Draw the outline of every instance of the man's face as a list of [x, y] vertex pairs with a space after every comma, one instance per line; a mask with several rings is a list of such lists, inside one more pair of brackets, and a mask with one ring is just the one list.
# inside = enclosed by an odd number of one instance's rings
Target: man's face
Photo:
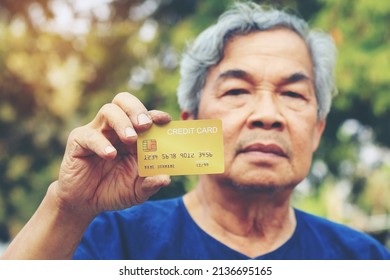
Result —
[[[312, 63], [305, 42], [295, 33], [286, 29], [273, 30], [257, 32], [235, 37], [227, 44], [223, 58], [219, 64], [210, 69], [201, 97], [198, 114], [198, 119], [221, 119], [223, 124], [225, 155], [225, 173], [218, 175], [213, 175], [220, 183], [247, 188], [270, 188], [293, 187], [306, 177], [310, 167], [313, 153], [317, 148], [326, 122], [317, 120], [317, 104], [313, 83]], [[190, 117], [183, 114], [184, 118]]]

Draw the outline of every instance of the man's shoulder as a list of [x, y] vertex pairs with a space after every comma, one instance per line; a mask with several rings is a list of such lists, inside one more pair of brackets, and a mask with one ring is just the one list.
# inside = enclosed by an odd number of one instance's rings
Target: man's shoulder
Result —
[[390, 252], [378, 241], [368, 234], [345, 225], [299, 210], [295, 209], [297, 221], [297, 228], [298, 234], [304, 236], [305, 240], [319, 245], [329, 249], [332, 248], [334, 253], [341, 252], [352, 258], [390, 258]]
[[334, 239], [336, 235], [340, 239], [349, 239], [352, 237], [359, 239], [367, 239], [373, 241], [374, 239], [367, 234], [358, 230], [352, 228], [343, 224], [309, 213], [296, 209], [295, 211], [298, 225], [301, 229], [308, 230], [314, 233], [321, 233], [321, 236], [327, 235], [332, 237]]
[[159, 200], [153, 200], [147, 201], [141, 204], [126, 209], [114, 211], [104, 212], [99, 216], [103, 219], [113, 219], [119, 221], [128, 222], [132, 220], [140, 220], [151, 219], [154, 221], [161, 219], [161, 217], [165, 217], [179, 214], [182, 207], [182, 197], [175, 198]]
[[182, 198], [153, 201], [148, 201], [144, 203], [124, 210], [110, 211], [104, 212], [95, 218], [88, 228], [78, 249], [73, 258], [77, 259], [140, 259], [161, 258], [161, 252], [165, 252], [166, 244], [173, 244], [173, 241], [183, 228], [181, 225], [185, 222]]

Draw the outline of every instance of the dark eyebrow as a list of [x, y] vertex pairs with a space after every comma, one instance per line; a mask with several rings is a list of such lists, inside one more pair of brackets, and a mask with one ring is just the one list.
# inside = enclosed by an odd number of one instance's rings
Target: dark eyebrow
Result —
[[280, 83], [283, 85], [294, 83], [302, 81], [311, 81], [311, 78], [305, 74], [301, 72], [296, 72], [289, 76], [282, 78]]
[[217, 80], [224, 79], [232, 78], [245, 79], [249, 79], [250, 77], [248, 73], [242, 70], [236, 69], [231, 69], [233, 70], [228, 70], [224, 72], [223, 72], [218, 76]]

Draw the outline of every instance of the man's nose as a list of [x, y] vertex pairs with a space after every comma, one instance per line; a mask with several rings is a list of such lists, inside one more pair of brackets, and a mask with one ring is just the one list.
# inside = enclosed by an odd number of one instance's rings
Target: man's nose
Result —
[[275, 129], [282, 129], [284, 126], [284, 121], [281, 113], [281, 109], [277, 101], [277, 97], [275, 93], [269, 92], [256, 94], [254, 102], [250, 104], [251, 108], [251, 113], [249, 116], [247, 121], [249, 126], [252, 128]]

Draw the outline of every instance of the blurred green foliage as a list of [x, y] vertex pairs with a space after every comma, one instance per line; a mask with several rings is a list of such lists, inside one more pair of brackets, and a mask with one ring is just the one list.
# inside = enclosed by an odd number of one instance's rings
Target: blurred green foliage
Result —
[[[141, 99], [148, 108], [169, 111], [176, 120], [180, 117], [175, 93], [179, 78], [178, 71], [181, 50], [203, 29], [214, 22], [222, 11], [234, 1], [164, 0], [63, 1], [55, 0], [0, 0], [0, 225], [14, 235], [33, 213], [44, 195], [49, 184], [56, 179], [68, 133], [73, 128], [89, 122], [103, 104], [109, 102], [118, 91], [130, 91]], [[366, 230], [384, 242], [388, 242], [390, 223], [390, 125], [390, 47], [390, 1], [350, 0], [343, 1], [329, 0], [255, 1], [294, 9], [314, 26], [331, 33], [340, 52], [336, 74], [339, 92], [335, 99], [320, 149], [315, 155], [312, 172], [298, 188], [294, 200], [294, 206]], [[161, 191], [153, 200], [178, 195], [190, 189], [195, 181], [194, 177], [175, 177], [172, 186]], [[63, 24], [59, 24], [65, 15], [73, 19]], [[86, 9], [83, 3], [92, 4]]]

